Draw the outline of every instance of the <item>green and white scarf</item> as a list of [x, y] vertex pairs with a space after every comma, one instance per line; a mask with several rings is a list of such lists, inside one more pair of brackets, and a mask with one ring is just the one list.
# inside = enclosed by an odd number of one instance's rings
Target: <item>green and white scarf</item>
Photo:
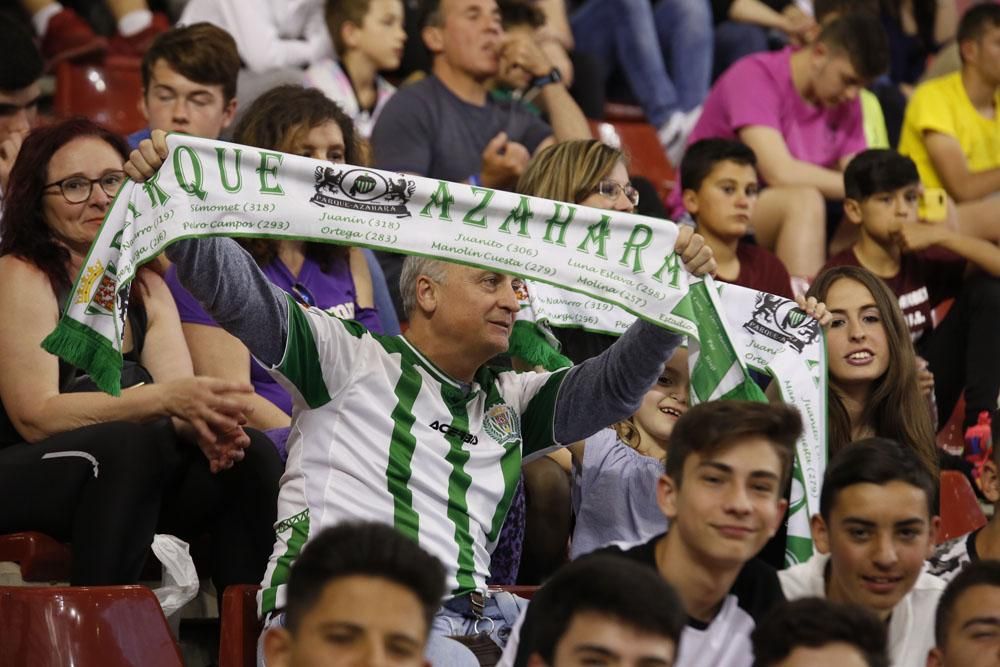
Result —
[[[672, 222], [561, 203], [468, 185], [327, 162], [182, 135], [169, 135], [166, 163], [152, 179], [142, 184], [127, 183], [119, 192], [89, 253], [58, 328], [42, 342], [46, 350], [89, 372], [101, 389], [119, 395], [121, 351], [129, 285], [139, 267], [177, 239], [208, 236], [259, 237], [338, 243], [431, 257], [527, 278], [539, 292], [551, 286], [553, 292], [573, 295], [580, 305], [573, 310], [598, 315], [602, 331], [612, 313], [617, 320], [609, 330], [620, 332], [628, 319], [639, 317], [687, 336], [691, 347], [691, 385], [697, 400], [723, 398], [766, 399], [746, 371], [748, 362], [777, 376], [785, 399], [801, 407], [810, 436], [800, 443], [790, 522], [789, 558], [802, 561], [811, 553], [807, 518], [818, 509], [819, 486], [825, 461], [825, 358], [817, 325], [782, 298], [756, 306], [757, 293], [747, 296], [729, 285], [720, 291], [711, 279], [692, 278], [673, 251], [678, 229]], [[552, 319], [551, 312], [540, 308], [534, 316]], [[807, 341], [811, 346], [796, 348], [795, 341]]]

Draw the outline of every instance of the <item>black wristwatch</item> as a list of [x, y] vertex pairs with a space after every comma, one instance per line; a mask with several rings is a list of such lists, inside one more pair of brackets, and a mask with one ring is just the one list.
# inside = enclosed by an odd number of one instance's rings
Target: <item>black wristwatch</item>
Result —
[[557, 68], [553, 67], [547, 75], [537, 77], [531, 80], [531, 88], [539, 89], [545, 86], [554, 83], [562, 82], [562, 76], [560, 72]]

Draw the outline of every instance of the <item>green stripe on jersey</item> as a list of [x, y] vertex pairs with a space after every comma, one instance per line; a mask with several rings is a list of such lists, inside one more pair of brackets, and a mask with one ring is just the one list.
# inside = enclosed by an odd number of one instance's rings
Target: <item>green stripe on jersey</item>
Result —
[[456, 576], [457, 588], [451, 592], [455, 595], [460, 595], [476, 590], [475, 575], [475, 564], [467, 495], [471, 482], [471, 477], [463, 468], [472, 455], [463, 448], [463, 434], [468, 432], [469, 426], [468, 412], [464, 403], [450, 400], [445, 391], [448, 385], [442, 385], [442, 396], [454, 418], [445, 437], [450, 446], [445, 458], [453, 466], [448, 483], [448, 506], [447, 513], [455, 528], [455, 540], [458, 547], [457, 568]]
[[389, 493], [392, 495], [394, 504], [394, 527], [415, 541], [419, 541], [419, 516], [413, 507], [413, 496], [408, 484], [412, 475], [412, 460], [416, 445], [412, 429], [415, 419], [413, 407], [422, 385], [422, 378], [416, 367], [403, 363], [401, 367], [401, 374], [394, 390], [397, 402], [391, 414], [393, 424], [386, 475]]
[[290, 534], [286, 542], [287, 547], [284, 555], [278, 558], [268, 586], [262, 593], [262, 610], [264, 614], [275, 610], [278, 587], [287, 583], [290, 567], [299, 554], [309, 535], [309, 510], [304, 511], [278, 524], [275, 531], [279, 535], [286, 530], [290, 530]]
[[288, 340], [284, 357], [277, 370], [296, 387], [309, 407], [315, 409], [331, 401], [323, 375], [318, 349], [306, 315], [295, 301], [289, 296]]
[[497, 507], [491, 523], [491, 527], [486, 539], [491, 543], [497, 540], [508, 512], [520, 477], [522, 456], [521, 455], [521, 442], [514, 442], [506, 446], [506, 451], [502, 457], [500, 464], [504, 482], [504, 493]]
[[[501, 471], [504, 481], [504, 493], [494, 513], [486, 539], [491, 543], [497, 540], [512, 501], [520, 476], [522, 458], [520, 441], [505, 444], [506, 450], [500, 461]], [[486, 398], [484, 411], [487, 415], [492, 407], [505, 402], [498, 389], [498, 380], [495, 373], [484, 367], [477, 375], [477, 380], [486, 392]]]

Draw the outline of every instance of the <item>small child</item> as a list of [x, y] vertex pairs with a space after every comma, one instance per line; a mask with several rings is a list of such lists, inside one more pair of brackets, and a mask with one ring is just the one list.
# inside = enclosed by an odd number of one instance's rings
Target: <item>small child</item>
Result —
[[643, 543], [667, 530], [667, 521], [657, 504], [655, 491], [667, 454], [668, 441], [675, 423], [688, 408], [689, 378], [687, 348], [679, 347], [668, 361], [656, 384], [645, 396], [638, 410], [630, 418], [569, 447], [572, 459], [572, 504], [576, 521], [569, 554], [573, 559], [602, 547]]
[[758, 179], [755, 154], [749, 147], [739, 141], [724, 139], [703, 139], [689, 146], [680, 165], [681, 181], [683, 188], [682, 199], [685, 209], [695, 223], [697, 231], [711, 248], [718, 263], [718, 276], [720, 280], [789, 298], [793, 297], [790, 276], [783, 263], [774, 254], [760, 246], [745, 241], [758, 193]]
[[[1000, 355], [995, 354], [995, 335], [1000, 322], [1000, 249], [991, 243], [952, 230], [949, 225], [919, 222], [918, 206], [922, 189], [914, 161], [891, 150], [877, 149], [860, 152], [845, 169], [845, 216], [860, 229], [860, 239], [850, 248], [828, 260], [827, 267], [847, 265], [864, 267], [880, 277], [897, 296], [919, 356], [927, 361], [930, 372], [922, 373], [922, 389], [934, 392], [939, 416], [947, 420], [964, 388], [966, 404], [965, 426], [975, 425], [979, 411], [994, 409], [1000, 385]], [[950, 297], [956, 300], [946, 317], [935, 326], [932, 320], [932, 309]]]
[[994, 511], [990, 521], [984, 526], [939, 545], [929, 560], [928, 571], [949, 582], [967, 566], [980, 560], [1000, 559], [1000, 421], [1000, 411], [994, 411], [993, 419], [994, 428], [992, 432], [992, 447], [990, 455], [984, 464], [980, 484], [983, 494], [989, 502], [993, 503]]
[[402, 0], [327, 0], [325, 13], [327, 24], [339, 61], [324, 59], [310, 66], [304, 76], [304, 85], [320, 89], [326, 96], [338, 103], [352, 119], [359, 134], [366, 140], [370, 137], [378, 116], [387, 101], [395, 93], [395, 88], [377, 73], [381, 71], [392, 71], [399, 67], [406, 36], [403, 26], [404, 8]]

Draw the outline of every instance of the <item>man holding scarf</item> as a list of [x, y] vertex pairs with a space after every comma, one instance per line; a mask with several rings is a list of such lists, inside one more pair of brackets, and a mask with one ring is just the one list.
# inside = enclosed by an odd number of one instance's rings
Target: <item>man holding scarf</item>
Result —
[[[484, 366], [490, 358], [506, 350], [518, 303], [519, 279], [498, 272], [409, 256], [400, 282], [410, 327], [404, 336], [380, 336], [315, 309], [304, 310], [265, 278], [249, 255], [228, 237], [177, 241], [166, 250], [182, 282], [224, 328], [241, 340], [293, 395], [294, 407], [288, 462], [279, 495], [277, 542], [262, 586], [261, 609], [268, 626], [281, 622], [288, 569], [312, 533], [347, 520], [372, 520], [392, 524], [445, 563], [449, 591], [434, 624], [428, 655], [433, 664], [478, 664], [470, 651], [440, 636], [487, 632], [501, 644], [519, 610], [510, 595], [489, 596], [486, 587], [490, 558], [515, 488], [522, 460], [582, 439], [632, 414], [679, 342], [680, 336], [640, 319], [605, 353], [578, 366], [551, 373], [501, 372]], [[699, 276], [714, 271], [715, 261], [701, 237], [682, 226], [674, 249], [689, 271]], [[152, 176], [168, 154], [164, 134], [158, 132], [135, 151], [125, 170], [137, 182]]]

